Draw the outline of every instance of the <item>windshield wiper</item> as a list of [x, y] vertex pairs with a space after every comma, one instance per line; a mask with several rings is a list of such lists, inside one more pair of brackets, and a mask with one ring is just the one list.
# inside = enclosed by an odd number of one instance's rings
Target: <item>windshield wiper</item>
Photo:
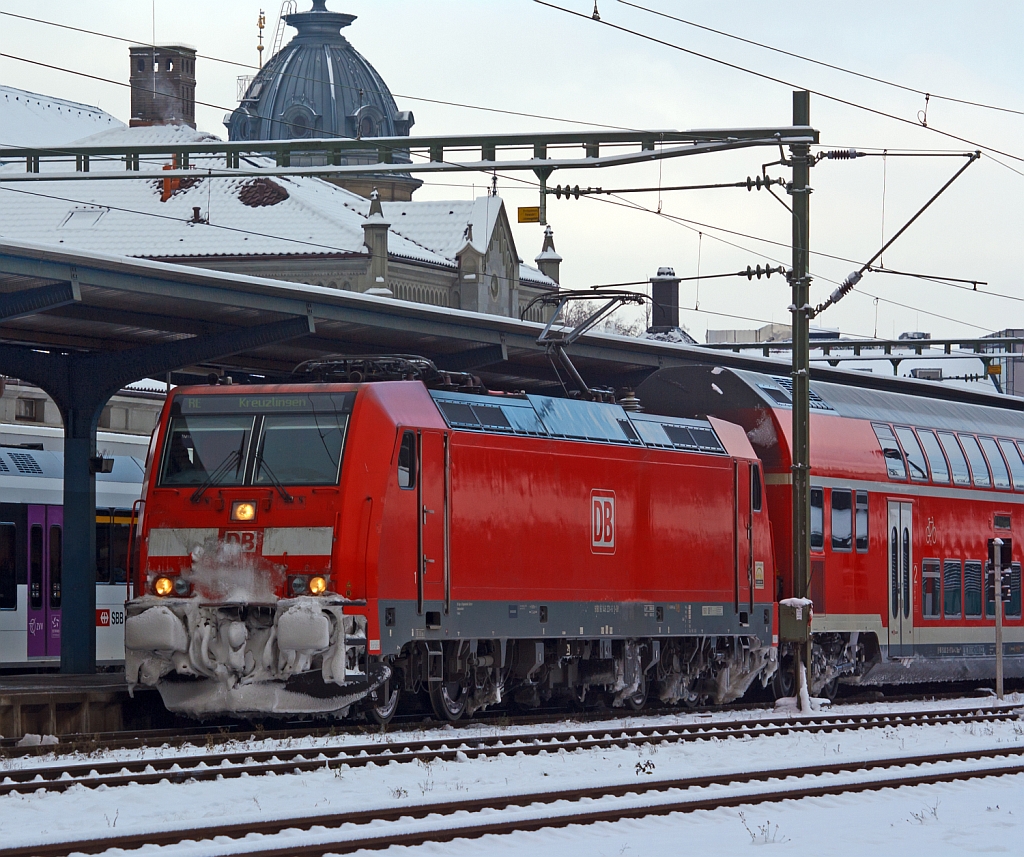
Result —
[[191, 495], [191, 503], [198, 503], [207, 490], [222, 479], [232, 467], [236, 466], [241, 458], [240, 452], [236, 449], [231, 452], [224, 460]]
[[284, 501], [289, 504], [294, 502], [294, 497], [286, 490], [284, 486], [266, 463], [261, 452], [257, 459], [257, 473], [261, 475], [265, 473]]

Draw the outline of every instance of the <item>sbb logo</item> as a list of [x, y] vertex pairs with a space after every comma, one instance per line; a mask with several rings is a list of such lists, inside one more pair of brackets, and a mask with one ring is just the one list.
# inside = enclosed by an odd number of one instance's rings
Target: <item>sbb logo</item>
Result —
[[591, 493], [592, 552], [600, 554], [613, 554], [615, 550], [615, 495], [613, 491], [594, 489]]

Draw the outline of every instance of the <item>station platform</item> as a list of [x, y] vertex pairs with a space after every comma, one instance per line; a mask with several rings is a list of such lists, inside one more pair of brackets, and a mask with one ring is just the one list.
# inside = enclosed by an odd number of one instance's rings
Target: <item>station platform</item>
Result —
[[129, 695], [123, 672], [108, 672], [94, 675], [64, 675], [57, 673], [44, 673], [17, 675], [0, 675], [0, 737], [18, 739], [27, 734], [52, 735], [59, 737], [120, 731], [130, 727], [146, 728], [153, 714], [164, 711], [158, 693], [148, 689], [137, 689], [134, 699]]

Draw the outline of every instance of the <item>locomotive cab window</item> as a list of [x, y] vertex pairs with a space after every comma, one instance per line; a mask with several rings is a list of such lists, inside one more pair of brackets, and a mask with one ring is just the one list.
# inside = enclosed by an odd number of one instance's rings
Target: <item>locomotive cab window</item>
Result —
[[941, 595], [940, 564], [938, 559], [924, 559], [922, 563], [922, 616], [927, 619], [938, 619], [941, 614]]
[[873, 428], [880, 445], [885, 462], [889, 479], [906, 480], [907, 474], [903, 456], [892, 430], [886, 425], [873, 424]]
[[851, 552], [853, 545], [853, 523], [852, 492], [848, 490], [833, 489], [831, 493], [832, 514], [831, 519], [831, 543], [833, 551], [844, 552]]
[[929, 477], [926, 460], [915, 435], [912, 429], [905, 427], [896, 427], [895, 431], [906, 455], [906, 460], [909, 466], [911, 479], [915, 481], [926, 481]]
[[411, 431], [406, 431], [403, 436], [398, 456], [398, 467], [397, 471], [399, 488], [410, 489], [416, 486], [416, 447], [415, 434]]
[[14, 523], [1, 523], [0, 528], [0, 610], [17, 610], [17, 529]]
[[761, 512], [763, 505], [763, 492], [760, 468], [757, 464], [751, 467], [751, 507], [754, 512]]
[[270, 415], [263, 418], [262, 435], [258, 448], [253, 484], [260, 485], [280, 483], [287, 485], [337, 485], [348, 416], [338, 413], [310, 414]]
[[824, 490], [820, 488], [811, 488], [810, 527], [810, 541], [811, 549], [815, 551], [822, 551], [824, 546], [824, 532], [823, 528], [824, 520]]
[[201, 485], [210, 480], [218, 485], [241, 485], [244, 475], [246, 458], [254, 420], [253, 416], [216, 415], [174, 416], [169, 429], [160, 486]]

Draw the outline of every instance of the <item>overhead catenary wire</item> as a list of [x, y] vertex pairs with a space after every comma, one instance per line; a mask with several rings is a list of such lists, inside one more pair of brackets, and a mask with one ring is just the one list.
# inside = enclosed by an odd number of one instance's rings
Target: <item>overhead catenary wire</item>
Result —
[[[505, 109], [387, 91], [379, 90], [371, 90], [375, 94], [449, 107], [494, 113], [524, 118], [530, 118], [548, 121], [621, 131], [638, 131], [638, 129], [621, 126]], [[130, 44], [156, 48], [155, 42], [151, 45], [146, 45], [144, 40], [137, 40], [97, 31], [0, 10], [0, 15]], [[208, 54], [196, 53], [197, 58], [249, 70], [259, 71], [261, 67], [238, 61], [214, 56]], [[279, 72], [280, 76], [303, 82], [315, 82], [315, 80], [286, 71]], [[346, 85], [339, 82], [335, 84], [353, 92], [366, 91], [365, 88]], [[207, 104], [196, 101], [203, 106], [208, 106], [220, 109], [236, 109]]]
[[973, 100], [939, 94], [902, 84], [888, 79], [865, 73], [783, 49], [766, 43], [743, 37], [626, 0], [617, 0], [621, 4], [698, 29], [799, 60], [928, 98], [1011, 114], [1024, 116], [1024, 110], [1015, 109]]
[[[729, 230], [723, 227], [719, 227], [709, 224], [704, 224], [697, 221], [688, 221], [684, 218], [679, 218], [675, 216], [667, 214], [663, 212], [654, 211], [641, 206], [634, 206], [640, 210], [645, 211], [649, 213], [664, 217], [670, 220], [678, 221], [680, 225], [684, 225], [688, 228], [694, 229], [694, 231], [700, 231], [693, 227], [689, 226], [690, 223], [694, 224], [705, 229], [715, 230], [761, 242], [764, 242], [782, 247], [789, 247], [789, 245], [779, 242], [739, 232], [733, 230]], [[130, 87], [132, 84], [121, 81], [112, 80], [83, 72], [78, 71], [57, 66], [8, 54], [0, 53], [1, 56], [41, 66], [68, 73], [73, 74], [124, 87]], [[840, 259], [843, 257], [838, 257], [833, 255], [812, 250], [811, 252], [815, 255], [821, 256], [827, 258]], [[727, 244], [749, 252], [748, 249], [724, 240], [717, 236], [712, 235], [712, 237]], [[852, 104], [851, 102], [846, 102], [842, 99], [840, 99], [820, 93], [816, 93], [824, 97], [839, 101], [843, 103], [849, 103], [853, 106], [862, 107], [861, 105]], [[196, 102], [201, 104], [223, 110], [230, 109], [222, 105], [212, 104], [204, 102]], [[565, 10], [552, 4], [543, 2], [543, 0], [535, 0], [535, 1], [547, 6], [551, 6], [562, 11], [569, 11], [571, 14], [571, 10]], [[740, 69], [763, 77], [767, 77], [771, 80], [776, 80], [776, 79], [759, 73], [744, 69]], [[888, 303], [901, 306], [907, 306], [884, 298], [878, 298], [881, 300]], [[1002, 164], [997, 158], [991, 158], [1001, 165], [1010, 169], [1016, 172], [1020, 172], [1005, 164]], [[927, 310], [919, 310], [921, 311], [937, 317], [947, 319], [947, 317], [932, 313]], [[660, 42], [662, 40], [654, 39], [643, 34], [635, 33], [633, 34]], [[675, 46], [669, 44], [670, 47], [676, 47], [680, 50], [690, 53], [695, 53], [686, 49]], [[878, 111], [864, 107], [864, 109], [884, 115], [889, 115]], [[823, 279], [834, 283], [837, 282], [828, 278], [819, 276], [819, 279]], [[716, 62], [724, 62], [711, 57], [705, 57]], [[261, 235], [261, 237], [277, 237], [275, 236], [263, 236], [259, 233], [252, 232], [253, 235]], [[980, 329], [987, 329], [978, 325], [977, 325], [968, 325]], [[301, 242], [301, 239], [283, 239], [298, 241], [301, 243], [310, 243], [308, 242]], [[901, 117], [890, 117], [904, 121], [908, 121], [901, 118]], [[147, 212], [133, 212], [140, 214], [152, 214]], [[963, 138], [960, 138], [947, 134], [955, 139], [961, 140]], [[599, 200], [603, 202], [613, 202], [609, 199], [607, 200]], [[1009, 157], [1017, 157], [1006, 153], [1000, 153], [1005, 154]], [[621, 200], [621, 203], [631, 205], [624, 200]], [[337, 136], [341, 137], [342, 135], [331, 134], [328, 136]], [[992, 294], [1000, 296], [996, 294], [982, 291], [981, 293]], [[233, 227], [217, 227], [221, 228], [233, 229]], [[530, 182], [525, 182], [536, 186], [536, 183]], [[614, 25], [616, 29], [625, 29]], [[555, 117], [540, 117], [543, 118], [548, 118], [555, 119]], [[601, 126], [604, 127], [619, 127], [617, 126]], [[594, 124], [592, 123], [577, 123], [580, 124]], [[524, 180], [518, 179], [514, 179], [521, 182]], [[703, 54], [697, 54], [699, 56], [704, 56]], [[989, 151], [1000, 151], [992, 149]], [[853, 262], [855, 260], [844, 260]], [[730, 65], [728, 62], [723, 64]], [[567, 121], [576, 121], [574, 120], [564, 120]], [[486, 110], [491, 108], [482, 108]], [[169, 218], [173, 220], [178, 218]], [[918, 309], [911, 307], [907, 307], [913, 309]], [[779, 82], [786, 83], [783, 81], [777, 81]], [[234, 230], [237, 231], [245, 231], [243, 230]], [[793, 84], [785, 84], [791, 86]], [[38, 195], [42, 196], [42, 194], [34, 194]], [[155, 216], [162, 216], [160, 215], [152, 215]], [[782, 260], [774, 260], [778, 261]]]
[[589, 16], [545, 0], [532, 0], [536, 3], [575, 17], [581, 18], [660, 45], [793, 89], [802, 90], [827, 100], [935, 133], [976, 148], [1024, 163], [1024, 157], [943, 130], [932, 125], [924, 125], [919, 122], [816, 89], [808, 87], [670, 42], [666, 40], [602, 19], [593, 19]]

